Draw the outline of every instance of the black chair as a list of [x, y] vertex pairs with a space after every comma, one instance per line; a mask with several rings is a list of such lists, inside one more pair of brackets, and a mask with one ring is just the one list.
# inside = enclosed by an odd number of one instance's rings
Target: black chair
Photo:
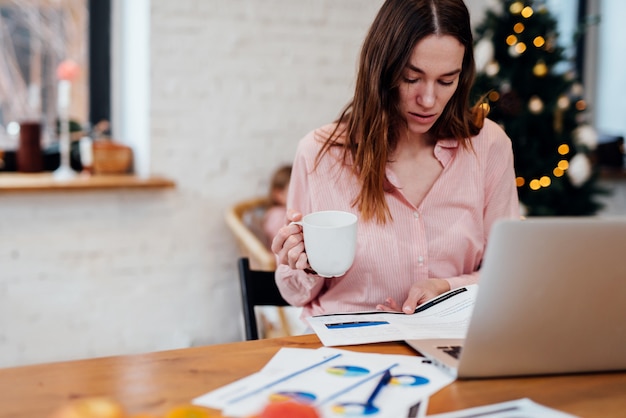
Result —
[[258, 326], [254, 306], [289, 306], [288, 302], [285, 301], [280, 294], [275, 281], [275, 275], [273, 271], [250, 270], [249, 258], [239, 258], [238, 263], [239, 277], [240, 281], [246, 340], [255, 340], [259, 339]]

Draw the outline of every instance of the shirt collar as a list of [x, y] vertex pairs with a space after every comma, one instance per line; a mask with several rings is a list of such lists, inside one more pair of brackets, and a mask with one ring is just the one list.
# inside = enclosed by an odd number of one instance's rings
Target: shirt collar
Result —
[[459, 146], [458, 140], [454, 139], [444, 139], [437, 141], [434, 150], [435, 157], [439, 160], [443, 167], [447, 166], [454, 156]]

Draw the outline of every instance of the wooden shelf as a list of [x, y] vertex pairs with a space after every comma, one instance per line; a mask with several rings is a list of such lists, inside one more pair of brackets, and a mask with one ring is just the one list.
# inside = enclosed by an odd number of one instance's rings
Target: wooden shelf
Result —
[[71, 191], [138, 188], [142, 189], [171, 188], [175, 187], [175, 183], [168, 179], [156, 176], [152, 176], [145, 178], [132, 175], [97, 175], [89, 176], [77, 175], [75, 178], [67, 180], [58, 180], [53, 177], [52, 173], [47, 172], [45, 173], [0, 173], [0, 193], [13, 192], [61, 191]]

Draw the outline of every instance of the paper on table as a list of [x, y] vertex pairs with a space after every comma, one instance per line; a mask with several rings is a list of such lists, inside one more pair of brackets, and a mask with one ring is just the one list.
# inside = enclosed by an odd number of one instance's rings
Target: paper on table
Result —
[[469, 285], [462, 288], [456, 289], [441, 295], [422, 305], [429, 308], [410, 315], [394, 312], [366, 312], [346, 313], [308, 317], [307, 321], [325, 346], [337, 346], [362, 344], [391, 341], [401, 341], [410, 339], [449, 338], [465, 338], [479, 285]]
[[222, 409], [226, 407], [231, 400], [252, 392], [284, 377], [293, 374], [294, 371], [306, 369], [327, 359], [338, 354], [337, 352], [321, 352], [317, 349], [291, 348], [284, 347], [280, 349], [264, 367], [260, 372], [254, 373], [196, 398], [192, 402], [199, 405], [217, 409]]
[[576, 416], [538, 404], [527, 398], [524, 398], [516, 400], [477, 407], [446, 413], [437, 414], [427, 416], [430, 418], [473, 418], [477, 417], [486, 418], [508, 418], [531, 417], [554, 418], [578, 418]]
[[[196, 404], [222, 410], [223, 416], [244, 417], [257, 413], [270, 401], [291, 397], [304, 402], [309, 402], [316, 407], [323, 417], [337, 417], [342, 416], [335, 409], [343, 403], [365, 402], [385, 370], [390, 369], [392, 373], [392, 381], [381, 390], [375, 400], [375, 404], [380, 410], [376, 417], [406, 417], [410, 407], [450, 383], [452, 379], [432, 364], [423, 362], [424, 358], [417, 356], [390, 355], [354, 352], [323, 347], [317, 350], [301, 349], [281, 349], [271, 361], [274, 366], [268, 367], [257, 373], [196, 398], [192, 402]], [[284, 369], [276, 365], [297, 363], [300, 359], [299, 367]]]

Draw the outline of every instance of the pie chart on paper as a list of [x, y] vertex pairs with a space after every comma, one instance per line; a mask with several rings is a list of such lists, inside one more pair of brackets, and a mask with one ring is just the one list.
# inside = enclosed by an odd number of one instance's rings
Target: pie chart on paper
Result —
[[362, 376], [366, 375], [370, 373], [369, 369], [358, 366], [342, 365], [344, 366], [333, 366], [328, 368], [327, 371], [330, 374], [346, 377], [355, 377]]

